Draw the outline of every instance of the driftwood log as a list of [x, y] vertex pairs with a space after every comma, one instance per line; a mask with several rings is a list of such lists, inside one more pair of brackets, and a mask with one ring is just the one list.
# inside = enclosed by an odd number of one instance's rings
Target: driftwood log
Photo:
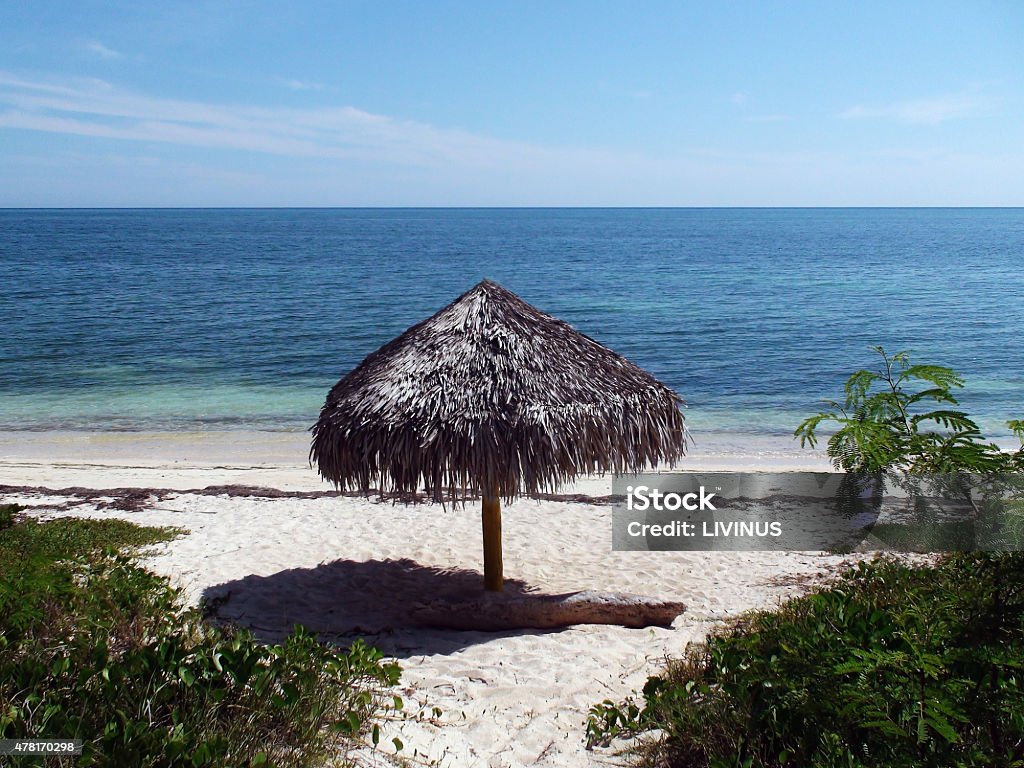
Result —
[[551, 629], [583, 624], [605, 624], [636, 628], [651, 626], [669, 627], [677, 616], [684, 612], [686, 606], [681, 602], [663, 601], [643, 596], [592, 591], [582, 591], [560, 595], [547, 595], [486, 592], [474, 597], [435, 600], [417, 604], [412, 613], [414, 619], [425, 626], [457, 630], [502, 631], [520, 629]]

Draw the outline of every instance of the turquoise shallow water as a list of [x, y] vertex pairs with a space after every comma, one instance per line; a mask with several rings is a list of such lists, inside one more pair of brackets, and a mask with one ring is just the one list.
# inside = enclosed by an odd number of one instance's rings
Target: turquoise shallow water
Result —
[[695, 433], [786, 433], [839, 387], [848, 372], [873, 362], [868, 345], [912, 350], [916, 359], [953, 366], [969, 379], [963, 404], [997, 435], [1005, 418], [1024, 416], [1024, 290], [1024, 209], [624, 209], [316, 210], [150, 210], [0, 211], [0, 324], [0, 429], [173, 430], [220, 429], [305, 430], [315, 419], [329, 386], [375, 348], [488, 276], [651, 370], [689, 400], [688, 420]]

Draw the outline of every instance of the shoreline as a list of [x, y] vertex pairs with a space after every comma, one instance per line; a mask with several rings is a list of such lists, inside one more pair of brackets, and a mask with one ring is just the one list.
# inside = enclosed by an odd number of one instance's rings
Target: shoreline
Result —
[[[77, 487], [99, 489], [123, 488], [186, 489], [231, 485], [265, 487], [286, 491], [330, 491], [334, 487], [322, 480], [308, 462], [310, 436], [305, 432], [224, 431], [200, 432], [0, 432], [0, 485], [51, 488]], [[788, 438], [726, 433], [699, 437], [675, 471], [830, 471], [831, 467], [823, 450], [800, 449], [798, 442]], [[611, 487], [611, 475], [582, 478], [558, 491], [563, 494], [608, 495]]]

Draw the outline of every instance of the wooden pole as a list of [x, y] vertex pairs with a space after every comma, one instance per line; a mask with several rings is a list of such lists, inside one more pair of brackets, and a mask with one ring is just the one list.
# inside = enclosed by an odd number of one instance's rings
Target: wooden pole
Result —
[[500, 501], [495, 493], [484, 493], [482, 499], [482, 522], [484, 561], [484, 584], [485, 590], [499, 592], [503, 590], [503, 574]]

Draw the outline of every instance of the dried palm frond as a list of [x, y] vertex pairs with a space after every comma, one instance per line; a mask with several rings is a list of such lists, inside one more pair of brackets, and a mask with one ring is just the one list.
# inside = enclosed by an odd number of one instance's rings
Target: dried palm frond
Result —
[[485, 280], [425, 321], [415, 325], [373, 353], [332, 388], [314, 427], [310, 457], [323, 477], [344, 490], [414, 493], [421, 486], [434, 501], [463, 499], [480, 491], [510, 499], [518, 495], [552, 491], [580, 474], [638, 472], [662, 462], [672, 463], [685, 453], [686, 433], [680, 397], [644, 370], [565, 323], [542, 312], [495, 283]]

